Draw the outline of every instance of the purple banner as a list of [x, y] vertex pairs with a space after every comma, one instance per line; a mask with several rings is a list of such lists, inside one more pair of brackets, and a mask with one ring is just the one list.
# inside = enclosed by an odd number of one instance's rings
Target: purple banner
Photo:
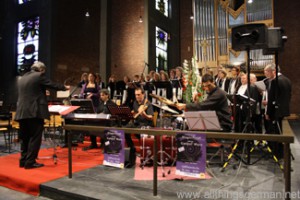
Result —
[[103, 164], [109, 166], [111, 166], [120, 168], [124, 168], [125, 156], [124, 145], [125, 147], [125, 140], [124, 131], [122, 130], [105, 130], [104, 133], [104, 160]]
[[176, 137], [177, 145], [177, 153], [176, 170], [176, 174], [180, 175], [193, 177], [200, 178], [205, 178], [206, 162], [206, 135], [204, 134], [179, 133], [177, 133]]

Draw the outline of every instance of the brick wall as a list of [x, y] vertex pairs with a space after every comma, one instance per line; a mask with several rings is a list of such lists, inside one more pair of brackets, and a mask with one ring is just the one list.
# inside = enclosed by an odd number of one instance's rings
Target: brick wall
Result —
[[181, 63], [180, 61], [181, 65], [185, 59], [190, 60], [193, 56], [193, 20], [190, 19], [190, 17], [192, 13], [192, 0], [180, 0], [180, 34], [181, 58]]
[[[54, 7], [53, 20], [54, 29], [53, 34], [54, 41], [53, 44], [53, 51], [54, 63], [52, 76], [53, 80], [63, 81], [68, 77], [74, 77], [79, 82], [82, 72], [99, 72], [99, 49], [100, 41], [99, 43], [100, 23], [100, 0], [90, 0], [86, 1], [78, 0], [65, 0], [63, 1], [57, 1]], [[91, 17], [86, 17], [84, 12], [89, 11]]]
[[292, 98], [290, 106], [291, 110], [291, 114], [292, 113], [300, 114], [300, 108], [298, 104], [300, 100], [300, 90], [298, 89], [300, 84], [300, 65], [299, 67], [300, 59], [300, 48], [299, 50], [300, 42], [299, 32], [300, 28], [300, 23], [296, 21], [300, 19], [300, 12], [299, 14], [300, 6], [300, 0], [283, 1], [285, 0], [275, 0], [274, 3], [274, 9], [275, 17], [274, 21], [275, 23], [275, 27], [280, 27], [284, 28], [285, 34], [289, 37], [284, 47], [284, 52], [279, 53], [279, 65], [283, 74], [287, 76], [292, 82]]
[[111, 14], [110, 53], [111, 55], [110, 60], [111, 74], [115, 74], [118, 79], [123, 79], [123, 75], [128, 75], [131, 77], [136, 74], [141, 74], [143, 70], [144, 66], [144, 23], [139, 23], [140, 9], [143, 4], [143, 0], [111, 0], [112, 8]]

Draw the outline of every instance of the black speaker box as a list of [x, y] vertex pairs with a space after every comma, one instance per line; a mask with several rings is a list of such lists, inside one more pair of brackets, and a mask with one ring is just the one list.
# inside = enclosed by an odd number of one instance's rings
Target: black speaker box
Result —
[[283, 50], [284, 42], [286, 38], [283, 35], [284, 32], [282, 28], [278, 27], [273, 27], [275, 28], [270, 28], [268, 29], [268, 33], [267, 48], [264, 49], [263, 52], [264, 55], [275, 54], [276, 50], [278, 52]]
[[248, 24], [237, 26], [232, 28], [232, 48], [236, 51], [250, 50], [257, 49], [263, 49], [267, 47], [267, 43], [268, 39], [267, 40], [268, 34], [268, 30], [266, 25], [261, 23], [259, 24]]

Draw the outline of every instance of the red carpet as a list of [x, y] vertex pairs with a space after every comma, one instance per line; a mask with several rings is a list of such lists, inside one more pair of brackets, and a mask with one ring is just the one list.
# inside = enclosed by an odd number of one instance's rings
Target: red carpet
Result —
[[[25, 170], [24, 168], [19, 168], [19, 162], [20, 154], [13, 154], [5, 156], [0, 157], [0, 185], [11, 189], [26, 193], [37, 196], [39, 193], [39, 188], [40, 184], [56, 179], [63, 177], [68, 175], [68, 149], [66, 148], [57, 150], [57, 164], [55, 165], [52, 158], [53, 154], [53, 147], [48, 149], [42, 149], [40, 150], [38, 162], [46, 165], [41, 168]], [[80, 146], [77, 149], [72, 151], [73, 159], [73, 172], [76, 172], [102, 164], [104, 155], [100, 153], [100, 149], [91, 150], [87, 151], [82, 151]]]
[[[172, 167], [168, 166], [166, 166], [163, 168], [160, 166], [158, 166], [157, 175], [157, 179], [160, 180], [172, 180], [176, 179], [191, 180], [197, 180], [197, 178], [190, 177], [178, 175], [175, 174], [176, 170], [176, 166]], [[134, 180], [153, 180], [153, 167], [146, 166], [142, 169], [140, 166], [140, 158], [137, 158], [136, 161], [136, 166], [135, 171]], [[205, 178], [202, 179], [209, 179], [211, 178], [206, 172], [205, 174]], [[163, 175], [164, 173], [165, 177]]]

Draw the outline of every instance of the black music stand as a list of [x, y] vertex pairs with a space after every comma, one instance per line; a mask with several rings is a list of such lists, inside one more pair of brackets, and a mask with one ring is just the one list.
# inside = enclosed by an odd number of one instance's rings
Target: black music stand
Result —
[[[170, 99], [172, 96], [172, 83], [169, 81], [161, 81], [157, 82], [152, 82], [152, 83], [156, 89], [166, 89], [166, 98]], [[157, 95], [162, 96], [161, 94], [157, 94]]]
[[176, 88], [182, 88], [183, 87], [182, 84], [182, 79], [172, 79], [171, 82], [173, 87]]
[[[120, 122], [123, 121], [128, 121], [132, 119], [133, 119], [133, 115], [129, 107], [127, 106], [120, 106], [112, 105], [108, 105], [108, 109], [110, 112], [113, 118], [114, 117], [115, 117], [119, 119], [118, 121]], [[119, 125], [121, 125], [120, 123]]]
[[77, 113], [95, 113], [95, 112], [92, 100], [90, 99], [71, 99], [71, 101], [70, 101], [72, 106], [81, 106], [76, 110], [73, 112]]

